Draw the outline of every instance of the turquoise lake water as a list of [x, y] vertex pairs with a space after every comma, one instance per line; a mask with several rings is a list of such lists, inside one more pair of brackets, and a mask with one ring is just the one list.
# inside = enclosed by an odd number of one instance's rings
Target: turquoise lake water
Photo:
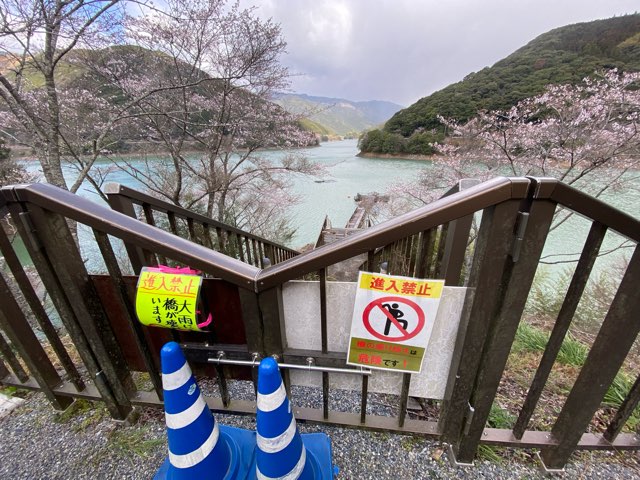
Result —
[[[362, 158], [355, 156], [358, 152], [356, 139], [323, 143], [318, 147], [306, 149], [301, 152], [311, 160], [324, 166], [328, 175], [319, 183], [314, 178], [298, 177], [293, 180], [293, 190], [299, 197], [299, 203], [291, 205], [290, 215], [298, 230], [290, 245], [295, 248], [316, 240], [325, 217], [328, 215], [334, 227], [343, 227], [356, 207], [353, 197], [359, 193], [363, 194], [375, 191], [383, 193], [393, 184], [413, 181], [421, 170], [433, 168], [432, 162], [417, 160]], [[581, 251], [590, 223], [586, 220], [576, 216], [549, 236], [543, 255], [564, 255]], [[640, 217], [640, 188], [634, 188], [627, 191], [610, 193], [602, 199], [635, 217]], [[136, 188], [137, 181], [122, 171], [115, 171], [108, 176], [109, 181], [117, 182]], [[613, 248], [623, 240], [615, 234], [609, 232], [602, 250]], [[599, 258], [596, 268], [601, 268], [616, 261], [620, 253]], [[88, 187], [83, 187], [79, 193], [98, 202], [100, 198]], [[286, 153], [277, 151], [264, 153], [275, 159]], [[563, 260], [576, 257], [555, 256], [545, 260]], [[30, 170], [39, 168], [35, 162], [27, 162]], [[635, 185], [640, 186], [640, 180], [636, 180]]]

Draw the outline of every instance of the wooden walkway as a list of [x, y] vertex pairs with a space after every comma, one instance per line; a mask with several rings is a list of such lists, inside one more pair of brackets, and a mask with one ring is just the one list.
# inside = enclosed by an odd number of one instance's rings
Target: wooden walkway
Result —
[[[369, 226], [369, 220], [368, 216], [372, 207], [378, 200], [378, 195], [358, 195], [357, 206], [344, 228], [333, 228], [328, 218], [326, 218], [316, 245], [317, 248], [323, 245], [330, 244], [343, 239], [351, 235], [361, 232]], [[357, 279], [358, 271], [367, 258], [366, 253], [328, 267], [328, 275], [330, 279], [337, 281], [354, 281]]]

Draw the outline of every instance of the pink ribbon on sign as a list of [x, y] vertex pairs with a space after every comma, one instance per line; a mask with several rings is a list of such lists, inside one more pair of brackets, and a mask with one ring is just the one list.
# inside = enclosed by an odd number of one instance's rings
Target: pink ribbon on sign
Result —
[[163, 265], [158, 265], [158, 267], [148, 267], [149, 270], [160, 271], [158, 272], [164, 273], [187, 274], [192, 274], [197, 275], [201, 273], [199, 270], [192, 269], [189, 267], [171, 267]]
[[[202, 328], [208, 326], [212, 321], [212, 315], [210, 312], [205, 322], [198, 324], [197, 323], [198, 328]], [[200, 313], [200, 311], [197, 312]]]

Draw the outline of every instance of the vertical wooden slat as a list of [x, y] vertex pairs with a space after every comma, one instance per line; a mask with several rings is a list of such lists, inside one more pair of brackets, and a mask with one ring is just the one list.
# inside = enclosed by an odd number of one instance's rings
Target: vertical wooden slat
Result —
[[247, 258], [247, 263], [251, 265], [255, 265], [254, 257], [252, 255], [251, 249], [248, 237], [244, 236], [244, 242], [246, 250]]
[[265, 243], [260, 241], [259, 243], [258, 241], [258, 246], [260, 254], [261, 260], [262, 258], [262, 262], [261, 264], [262, 268], [266, 268], [266, 264], [265, 260], [269, 257], [268, 256]]
[[6, 235], [0, 227], [0, 250], [16, 281], [35, 318], [68, 376], [71, 383], [80, 391], [86, 386], [58, 335], [38, 297]]
[[398, 425], [401, 429], [404, 425], [406, 417], [409, 391], [411, 378], [411, 373], [403, 373], [403, 376], [401, 392], [399, 406]]
[[442, 270], [442, 275], [445, 280], [445, 284], [449, 286], [458, 286], [460, 283], [460, 278], [465, 256], [470, 231], [473, 219], [473, 214], [450, 222], [448, 227], [444, 250]]
[[388, 254], [388, 266], [387, 266], [389, 274], [393, 275], [397, 274], [398, 255], [399, 245], [400, 241], [395, 241], [389, 245], [387, 250]]
[[445, 249], [447, 242], [447, 238], [449, 234], [450, 223], [446, 223], [440, 227], [440, 235], [438, 241], [438, 245], [434, 264], [432, 273], [435, 278], [444, 278], [444, 261]]
[[[282, 295], [282, 288], [278, 286], [259, 293], [258, 298], [262, 331], [262, 336], [264, 343], [264, 351], [262, 352], [264, 356], [270, 356], [276, 354], [281, 362], [286, 343]], [[282, 375], [284, 383], [288, 393], [290, 394], [290, 378], [288, 369], [282, 369]]]
[[266, 253], [265, 251], [265, 256], [270, 260], [272, 265], [274, 265], [278, 263], [278, 262], [275, 256], [275, 252], [273, 246], [271, 245], [266, 245], [265, 247]]
[[212, 242], [210, 228], [208, 224], [204, 223], [202, 225], [201, 223], [203, 234], [203, 245], [212, 250], [213, 250], [213, 244]]
[[29, 205], [29, 212], [40, 241], [44, 245], [47, 256], [59, 280], [64, 294], [67, 298], [76, 318], [91, 346], [91, 350], [95, 356], [102, 372], [96, 372], [103, 375], [117, 401], [121, 415], [126, 417], [132, 408], [128, 395], [136, 390], [122, 352], [110, 326], [102, 305], [87, 272], [64, 218], [59, 215], [47, 212], [34, 205]]
[[216, 227], [216, 232], [218, 240], [218, 245], [221, 253], [225, 253], [225, 243], [223, 230], [219, 227]]
[[195, 243], [202, 244], [199, 240], [196, 233], [194, 224], [194, 220], [190, 217], [188, 217], [187, 220], [187, 224], [188, 230], [189, 240]]
[[637, 289], [640, 284], [640, 246], [636, 246], [624, 276], [603, 323], [576, 381], [552, 429], [551, 434], [558, 444], [551, 447], [544, 447], [541, 451], [540, 455], [546, 467], [553, 469], [562, 468], [573, 451], [619, 370], [636, 337], [640, 331], [640, 323], [637, 316], [640, 309], [640, 296]]
[[360, 410], [360, 422], [364, 425], [366, 422], [366, 415], [368, 395], [368, 375], [362, 375], [361, 403]]
[[168, 219], [171, 233], [177, 236], [179, 236], [179, 234], [177, 226], [176, 217], [174, 212], [169, 211], [167, 214]]
[[435, 275], [433, 272], [435, 263], [434, 258], [438, 229], [439, 228], [433, 228], [425, 232], [424, 255], [424, 259], [420, 266], [421, 272], [419, 276], [420, 278], [431, 277]]
[[624, 426], [640, 402], [640, 376], [638, 376], [635, 382], [607, 428], [603, 436], [608, 442], [613, 442]]
[[216, 365], [216, 370], [218, 377], [217, 382], [221, 397], [222, 402], [224, 407], [228, 407], [230, 404], [230, 396], [227, 383], [224, 366], [220, 365]]
[[[0, 383], [1, 383], [3, 379], [10, 375], [10, 372], [5, 365], [1, 357], [0, 358]], [[28, 381], [26, 380], [19, 380], [22, 382]], [[1, 349], [0, 351], [0, 355], [2, 353]], [[4, 339], [0, 340], [4, 342]]]
[[90, 343], [80, 325], [63, 290], [59, 278], [54, 274], [55, 270], [46, 254], [31, 222], [27, 212], [23, 212], [19, 205], [15, 204], [9, 207], [13, 221], [16, 226], [21, 237], [29, 240], [25, 242], [25, 246], [51, 299], [90, 376], [96, 380], [96, 386], [111, 415], [115, 418], [125, 419], [127, 413], [116, 401], [111, 390], [105, 382], [97, 381], [101, 368], [92, 350]]
[[524, 433], [541, 395], [556, 358], [559, 352], [589, 278], [607, 229], [604, 225], [594, 221], [591, 227], [573, 276], [552, 332], [516, 422], [513, 429], [513, 433], [516, 438], [520, 439]]
[[[118, 193], [107, 193], [108, 202], [111, 209], [135, 219], [138, 219], [132, 201], [128, 198]], [[127, 242], [124, 243], [124, 244], [130, 260], [134, 274], [138, 274], [143, 266], [149, 265], [151, 261], [148, 254], [141, 248]]]
[[421, 233], [412, 236], [411, 239], [412, 241], [410, 250], [409, 255], [408, 269], [406, 273], [409, 277], [415, 276], [416, 263], [418, 254], [418, 250], [420, 249], [421, 239]]
[[[327, 308], [326, 270], [322, 268], [319, 272], [320, 300], [321, 337], [321, 345], [322, 353], [324, 354], [328, 353]], [[323, 412], [323, 418], [328, 420], [329, 410], [329, 376], [328, 372], [322, 372], [322, 376]]]
[[415, 277], [420, 278], [424, 278], [428, 273], [428, 269], [429, 245], [432, 239], [433, 235], [433, 229], [420, 232], [420, 240], [416, 262], [415, 273]]
[[459, 443], [453, 447], [459, 462], [470, 463], [473, 459], [483, 433], [511, 348], [519, 322], [523, 312], [538, 264], [553, 218], [556, 206], [553, 202], [541, 200], [534, 203], [531, 207], [520, 256], [517, 262], [508, 261], [500, 285], [500, 296], [490, 317], [489, 331], [484, 347], [470, 403], [475, 411], [469, 427]]
[[414, 262], [412, 271], [411, 276], [416, 278], [420, 278], [420, 266], [424, 259], [425, 239], [425, 232], [421, 232], [417, 235], [416, 242], [416, 248]]
[[[146, 223], [152, 226], [156, 226], [153, 210], [149, 204], [143, 204], [142, 206], [146, 221]], [[163, 255], [154, 253], [149, 251], [147, 255], [151, 257], [152, 264], [154, 259], [156, 263], [167, 265], [167, 260]]]
[[374, 261], [375, 263], [375, 250], [369, 250], [367, 253], [367, 262], [366, 271], [373, 272], [375, 268]]
[[254, 262], [254, 265], [259, 268], [262, 268], [262, 260], [258, 250], [256, 240], [252, 238], [250, 242], [252, 246]]
[[252, 354], [255, 353], [262, 356], [265, 351], [263, 336], [264, 327], [261, 318], [258, 296], [256, 293], [243, 289], [238, 289], [246, 338], [248, 351]]
[[134, 335], [133, 336], [137, 347], [142, 356], [146, 369], [149, 374], [151, 382], [159, 399], [163, 399], [163, 389], [159, 371], [157, 368], [147, 344], [141, 324], [137, 320], [135, 309], [130, 299], [129, 291], [122, 277], [122, 274], [108, 237], [105, 233], [92, 229], [109, 274], [109, 277], [113, 285], [115, 294], [115, 299], [118, 303], [121, 311], [127, 316]]
[[514, 228], [520, 203], [518, 200], [510, 200], [484, 210], [482, 223], [476, 245], [472, 269], [451, 363], [443, 406], [440, 416], [439, 427], [443, 435], [443, 441], [453, 444], [459, 440], [480, 361], [491, 318], [501, 294], [500, 287], [512, 243]]
[[[18, 359], [14, 354], [10, 345], [6, 341], [4, 337], [0, 331], [0, 353], [9, 366], [16, 377], [23, 383], [29, 381], [29, 376], [20, 363]], [[2, 377], [6, 376], [9, 372], [2, 372]]]
[[235, 237], [238, 250], [239, 259], [243, 262], [245, 262], [245, 259], [244, 248], [241, 236], [237, 233], [236, 232]]
[[[0, 297], [2, 301], [0, 305], [0, 326], [29, 369], [30, 373], [36, 380], [40, 388], [54, 407], [58, 410], [64, 410], [73, 402], [73, 398], [56, 395], [53, 390], [62, 380], [47, 355], [31, 328], [28, 322], [14, 298], [3, 276], [0, 275]], [[14, 366], [13, 360], [10, 356], [5, 358]], [[19, 376], [19, 368], [14, 372]]]
[[406, 236], [403, 251], [402, 271], [402, 275], [407, 276], [411, 276], [411, 255], [413, 243], [413, 236], [411, 235], [407, 237]]

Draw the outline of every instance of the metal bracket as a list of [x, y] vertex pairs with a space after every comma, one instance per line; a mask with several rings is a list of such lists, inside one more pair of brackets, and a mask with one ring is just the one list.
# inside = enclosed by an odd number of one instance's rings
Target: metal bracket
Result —
[[530, 214], [526, 212], [519, 212], [517, 220], [517, 227], [511, 251], [511, 256], [514, 263], [519, 260], [520, 253]]
[[473, 418], [475, 413], [475, 408], [470, 405], [472, 404], [468, 403], [468, 409], [467, 414], [465, 417], [465, 421], [463, 429], [464, 435], [468, 435], [471, 427]]
[[548, 468], [545, 464], [539, 452], [536, 452], [535, 455], [539, 465], [540, 471], [546, 474], [560, 473], [564, 473], [566, 471], [564, 467], [559, 469]]
[[456, 459], [455, 453], [451, 444], [449, 444], [447, 450], [448, 457], [450, 462], [452, 466], [457, 467], [473, 467], [473, 462], [469, 463], [459, 462]]

